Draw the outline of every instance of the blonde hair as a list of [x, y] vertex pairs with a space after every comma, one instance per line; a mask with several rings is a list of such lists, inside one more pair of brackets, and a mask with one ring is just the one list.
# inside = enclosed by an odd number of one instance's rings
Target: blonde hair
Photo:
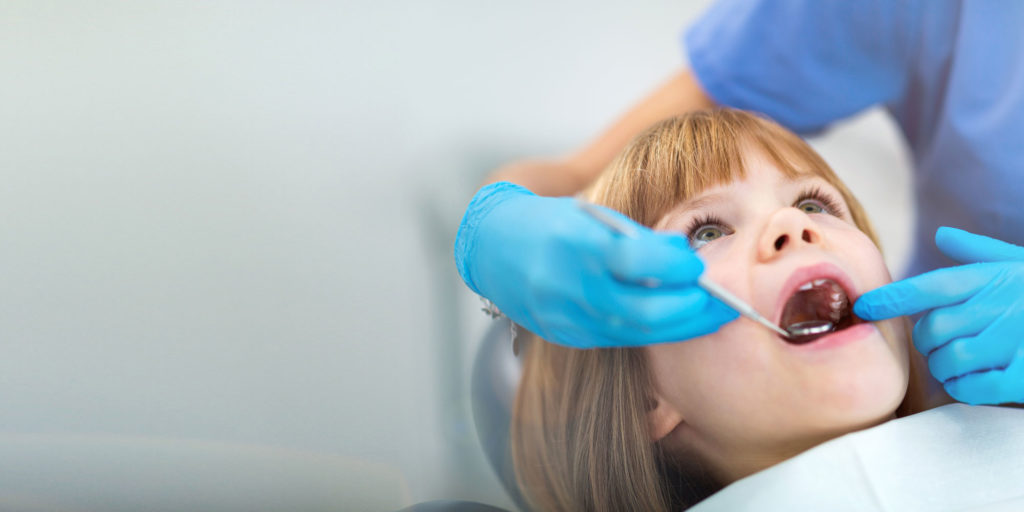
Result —
[[[533, 337], [524, 361], [523, 374], [514, 408], [510, 440], [517, 481], [532, 507], [539, 511], [668, 511], [689, 507], [721, 488], [695, 460], [670, 459], [661, 446], [648, 438], [647, 411], [651, 406], [652, 383], [642, 348], [580, 349], [567, 348]], [[745, 177], [742, 155], [748, 146], [761, 151], [787, 176], [812, 174], [822, 177], [841, 193], [856, 226], [878, 245], [876, 236], [861, 205], [818, 154], [801, 139], [775, 123], [746, 112], [729, 109], [696, 112], [659, 122], [635, 138], [584, 193], [590, 201], [619, 211], [649, 228], [673, 207], [712, 186]], [[910, 385], [896, 415], [902, 417], [925, 409], [924, 362], [911, 346]]]

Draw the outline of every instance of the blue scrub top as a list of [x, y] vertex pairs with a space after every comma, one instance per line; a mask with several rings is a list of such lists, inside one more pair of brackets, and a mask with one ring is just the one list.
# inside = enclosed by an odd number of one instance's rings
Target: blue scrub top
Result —
[[684, 41], [693, 71], [709, 95], [720, 104], [763, 113], [800, 134], [821, 131], [831, 123], [881, 103], [892, 114], [906, 138], [914, 157], [916, 202], [915, 248], [908, 271], [911, 275], [954, 263], [936, 250], [933, 236], [938, 225], [950, 225], [1024, 246], [1024, 2], [933, 0], [901, 1], [863, 0], [855, 2], [824, 0], [725, 0], [715, 3], [685, 34]]

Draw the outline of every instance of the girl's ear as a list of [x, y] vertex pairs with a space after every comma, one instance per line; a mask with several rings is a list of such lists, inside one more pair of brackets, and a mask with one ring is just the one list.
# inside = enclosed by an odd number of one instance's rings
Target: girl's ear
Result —
[[652, 442], [658, 442], [670, 433], [684, 421], [682, 414], [665, 400], [655, 391], [648, 404], [647, 417], [649, 435]]

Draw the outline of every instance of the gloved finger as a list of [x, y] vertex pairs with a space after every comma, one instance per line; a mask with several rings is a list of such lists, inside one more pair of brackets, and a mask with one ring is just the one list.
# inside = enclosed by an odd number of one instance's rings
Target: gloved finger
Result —
[[676, 321], [665, 323], [657, 328], [638, 325], [634, 320], [620, 314], [610, 314], [599, 319], [589, 316], [591, 311], [578, 305], [567, 306], [562, 310], [569, 314], [563, 318], [576, 318], [565, 322], [551, 322], [544, 333], [538, 333], [544, 340], [579, 349], [641, 346], [659, 343], [683, 341], [715, 332], [723, 325], [739, 317], [736, 311], [712, 297], [708, 297], [701, 309]]
[[611, 242], [606, 255], [606, 264], [611, 273], [617, 280], [638, 286], [653, 287], [659, 286], [668, 287], [692, 286], [704, 270], [704, 264], [690, 247], [687, 239], [679, 235], [646, 231], [637, 238], [619, 237]]
[[941, 346], [954, 339], [979, 334], [997, 318], [1000, 312], [990, 309], [978, 310], [968, 303], [934, 309], [923, 316], [914, 324], [912, 340], [916, 348], [922, 355], [929, 356]]
[[980, 404], [990, 404], [1019, 403], [1024, 402], [1024, 371], [1019, 361], [1012, 367], [969, 374], [944, 382], [943, 386], [947, 393], [956, 400], [973, 405]]
[[860, 318], [872, 321], [913, 314], [929, 309], [960, 303], [966, 300], [987, 284], [993, 277], [994, 270], [977, 264], [939, 269], [903, 280], [894, 282], [863, 294], [854, 305], [854, 313]]
[[656, 330], [642, 331], [634, 335], [632, 345], [635, 346], [686, 341], [715, 332], [724, 325], [736, 319], [739, 315], [736, 311], [712, 297], [705, 304], [704, 309], [698, 314], [670, 325], [664, 326]]
[[960, 229], [942, 226], [937, 229], [935, 236], [936, 246], [945, 254], [958, 262], [965, 263], [1007, 261], [1024, 261], [1024, 248], [1013, 244], [989, 237], [971, 233]]
[[559, 315], [547, 318], [545, 332], [540, 336], [551, 342], [577, 349], [626, 347], [644, 345], [655, 340], [664, 341], [658, 337], [657, 332], [637, 322], [620, 309], [616, 310], [599, 311], [590, 301], [580, 303], [564, 303], [559, 309]]
[[535, 333], [542, 338], [550, 342], [572, 348], [584, 349], [623, 346], [622, 342], [608, 337], [605, 333], [608, 324], [619, 325], [624, 325], [623, 317], [616, 315], [601, 316], [591, 304], [586, 302], [579, 303], [569, 301], [560, 303], [557, 309], [557, 315], [550, 315], [545, 318], [543, 324], [543, 330]]
[[941, 346], [928, 356], [929, 369], [934, 377], [940, 382], [945, 382], [951, 379], [973, 373], [1006, 368], [1012, 360], [1017, 348], [1015, 344], [993, 343], [990, 337], [982, 335], [957, 338]]
[[590, 279], [581, 283], [582, 288], [579, 295], [595, 315], [621, 315], [631, 318], [638, 325], [658, 326], [665, 322], [673, 322], [675, 317], [693, 315], [702, 308], [710, 296], [704, 289], [693, 283], [687, 286], [669, 287], [665, 286], [649, 287], [620, 281], [609, 277], [604, 279]]
[[648, 344], [681, 341], [712, 332], [739, 316], [736, 312], [709, 295], [703, 290], [697, 287], [672, 292], [655, 290], [635, 289], [623, 292], [628, 286], [620, 284], [620, 289], [607, 304], [597, 308], [591, 303], [563, 308], [563, 312], [573, 312], [574, 317], [587, 316], [574, 321], [584, 330], [601, 339], [604, 346], [639, 346]]
[[597, 306], [598, 310], [609, 315], [620, 315], [628, 319], [631, 324], [651, 330], [655, 330], [690, 319], [703, 311], [711, 297], [700, 287], [676, 288], [642, 288], [615, 283], [613, 292], [608, 303]]

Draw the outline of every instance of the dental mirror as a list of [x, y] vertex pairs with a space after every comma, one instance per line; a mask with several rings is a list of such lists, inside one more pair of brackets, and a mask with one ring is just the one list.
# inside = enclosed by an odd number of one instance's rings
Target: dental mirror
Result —
[[812, 320], [810, 321], [799, 322], [786, 327], [787, 332], [791, 338], [797, 338], [819, 334], [831, 331], [835, 327], [832, 322], [825, 320]]

